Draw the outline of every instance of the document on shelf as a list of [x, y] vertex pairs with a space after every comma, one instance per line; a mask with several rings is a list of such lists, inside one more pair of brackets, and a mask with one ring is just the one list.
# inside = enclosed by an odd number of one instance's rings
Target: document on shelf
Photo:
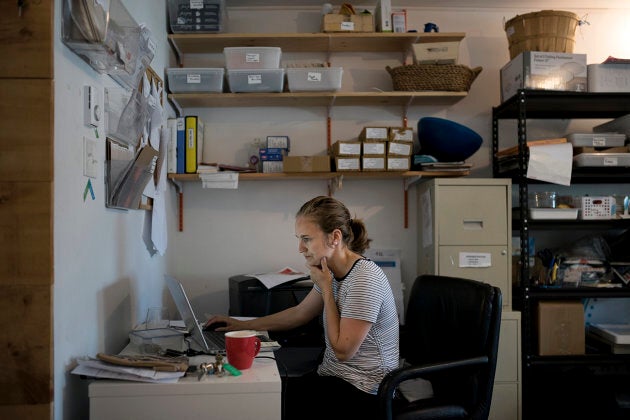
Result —
[[291, 282], [308, 279], [310, 277], [306, 274], [295, 270], [290, 267], [286, 267], [281, 270], [277, 272], [272, 273], [250, 274], [247, 275], [258, 279], [263, 285], [269, 289], [279, 285]]

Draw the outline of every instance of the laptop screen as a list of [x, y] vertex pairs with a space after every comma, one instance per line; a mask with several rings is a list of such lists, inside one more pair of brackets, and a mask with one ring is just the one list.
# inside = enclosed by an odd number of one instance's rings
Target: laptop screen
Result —
[[195, 315], [189, 300], [181, 283], [171, 276], [165, 275], [165, 278], [168, 288], [176, 306], [185, 324], [187, 331], [192, 334], [192, 337], [205, 352], [209, 352], [210, 348], [203, 334], [203, 332], [196, 316]]

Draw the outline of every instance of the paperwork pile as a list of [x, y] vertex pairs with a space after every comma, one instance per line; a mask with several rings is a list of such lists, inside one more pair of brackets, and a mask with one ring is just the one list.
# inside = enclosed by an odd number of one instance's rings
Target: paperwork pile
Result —
[[[110, 356], [111, 360], [116, 361], [114, 363], [92, 358], [78, 360], [78, 365], [72, 370], [72, 374], [80, 375], [98, 378], [104, 378], [155, 383], [173, 383], [177, 382], [179, 378], [185, 376], [187, 365], [187, 359], [185, 364], [177, 364], [170, 366], [156, 366], [155, 362], [152, 367], [148, 359], [139, 360], [135, 357], [135, 362], [129, 359], [122, 359], [121, 356]], [[133, 363], [146, 366], [129, 366]], [[119, 358], [119, 362], [112, 359]], [[99, 354], [99, 358], [105, 355]]]

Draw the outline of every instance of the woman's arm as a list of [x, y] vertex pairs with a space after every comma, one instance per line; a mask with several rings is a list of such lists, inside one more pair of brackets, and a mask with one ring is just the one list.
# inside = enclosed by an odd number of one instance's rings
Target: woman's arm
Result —
[[216, 329], [219, 331], [230, 331], [247, 329], [265, 331], [279, 331], [292, 329], [305, 324], [320, 314], [321, 314], [323, 307], [322, 297], [313, 288], [307, 295], [299, 304], [276, 313], [261, 317], [249, 320], [240, 320], [230, 317], [222, 315], [217, 315], [213, 316], [206, 322], [206, 326], [219, 322], [226, 323], [225, 327], [220, 327]]

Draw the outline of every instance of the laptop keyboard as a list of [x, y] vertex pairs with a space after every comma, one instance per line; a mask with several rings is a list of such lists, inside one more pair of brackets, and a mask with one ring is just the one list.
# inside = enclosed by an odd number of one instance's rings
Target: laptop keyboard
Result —
[[225, 332], [220, 331], [204, 330], [203, 332], [204, 336], [210, 347], [214, 347], [214, 349], [219, 350], [225, 350]]

